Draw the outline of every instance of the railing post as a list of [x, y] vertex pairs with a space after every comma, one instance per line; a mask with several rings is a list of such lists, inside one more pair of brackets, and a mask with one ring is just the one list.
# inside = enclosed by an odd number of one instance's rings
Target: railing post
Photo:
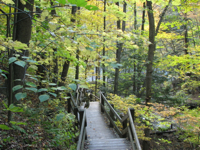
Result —
[[[130, 108], [130, 111], [133, 122], [134, 122], [135, 117], [134, 116], [135, 112], [134, 108]], [[131, 132], [133, 139], [133, 141], [135, 137], [134, 137], [132, 129], [131, 128]], [[129, 124], [130, 124], [130, 123], [129, 122]]]
[[130, 110], [133, 121], [134, 122], [135, 117], [134, 116], [135, 112], [134, 108], [130, 108]]
[[100, 98], [101, 104], [101, 112], [104, 112], [104, 109], [102, 107], [104, 107], [104, 99], [102, 95], [102, 93], [100, 93]]
[[[83, 117], [84, 113], [84, 109], [82, 109], [79, 111], [80, 119], [80, 130], [82, 126]], [[84, 124], [86, 128], [87, 124], [87, 120], [85, 118], [85, 124]], [[86, 132], [85, 139], [86, 141], [87, 139], [87, 134]]]
[[[110, 116], [114, 122], [114, 114], [111, 110], [110, 108]], [[113, 125], [110, 120], [110, 127], [113, 128]], [[114, 104], [112, 104], [111, 105], [114, 109]]]
[[81, 127], [83, 118], [84, 110], [82, 108], [79, 112], [80, 118], [80, 129]]
[[[123, 130], [127, 128], [127, 120], [128, 119], [124, 120], [122, 124], [123, 126]], [[122, 135], [123, 138], [126, 138], [127, 136], [127, 134]]]

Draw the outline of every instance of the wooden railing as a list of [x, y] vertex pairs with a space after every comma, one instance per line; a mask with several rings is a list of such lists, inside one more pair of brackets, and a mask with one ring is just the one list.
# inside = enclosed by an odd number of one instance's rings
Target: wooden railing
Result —
[[[131, 142], [131, 143], [133, 150], [141, 150], [141, 148], [137, 135], [134, 124], [134, 110], [133, 108], [129, 108], [127, 114], [125, 115], [121, 118], [115, 110], [113, 105], [109, 103], [103, 94], [104, 93], [100, 93], [100, 100], [101, 108], [101, 112], [104, 112], [110, 121], [110, 127], [114, 127], [119, 136], [124, 138], [128, 136]], [[115, 120], [118, 119], [121, 123], [123, 127], [122, 132], [115, 123]], [[109, 112], [107, 111], [105, 107], [105, 102], [109, 108]], [[128, 120], [129, 122], [129, 126], [127, 126], [128, 124]]]
[[77, 143], [77, 150], [83, 150], [84, 146], [84, 143], [87, 138], [86, 129], [87, 123], [86, 116], [86, 112], [84, 108], [83, 110], [80, 106], [81, 102], [81, 96], [83, 91], [82, 89], [78, 89], [75, 96], [76, 96], [76, 101], [74, 98], [72, 94], [70, 92], [68, 95], [69, 98], [67, 99], [68, 107], [68, 113], [73, 113], [78, 121], [78, 122], [74, 124], [79, 128], [80, 132]]

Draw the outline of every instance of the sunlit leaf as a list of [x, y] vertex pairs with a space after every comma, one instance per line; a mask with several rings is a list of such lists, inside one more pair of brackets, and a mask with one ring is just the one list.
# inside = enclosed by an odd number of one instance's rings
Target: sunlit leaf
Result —
[[6, 125], [0, 124], [0, 128], [3, 130], [8, 130], [13, 129], [11, 128]]
[[85, 6], [86, 9], [91, 10], [96, 10], [100, 9], [96, 6], [92, 5], [89, 5]]
[[9, 110], [13, 112], [23, 112], [23, 108], [18, 107], [12, 104], [11, 104], [8, 109]]
[[83, 7], [87, 5], [87, 2], [84, 0], [68, 0], [69, 3], [74, 4], [79, 7]]

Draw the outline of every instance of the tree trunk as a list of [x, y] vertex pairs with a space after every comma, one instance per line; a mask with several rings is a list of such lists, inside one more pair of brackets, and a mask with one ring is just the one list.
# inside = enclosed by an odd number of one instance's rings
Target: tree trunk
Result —
[[[118, 86], [119, 72], [119, 67], [115, 69], [115, 73], [114, 86], [114, 94], [118, 94]], [[122, 50], [123, 43], [121, 43], [117, 42], [117, 45], [116, 58], [117, 63], [120, 63], [121, 52]], [[121, 29], [120, 23], [122, 22], [119, 20], [117, 22], [117, 29]], [[126, 5], [128, 5], [124, 2], [123, 8], [123, 12], [126, 12]], [[125, 21], [123, 21], [122, 27], [123, 29], [121, 30], [125, 30]], [[119, 8], [119, 2], [118, 2], [116, 4]]]
[[[151, 1], [147, 1], [148, 12], [149, 26], [149, 41], [152, 43], [149, 46], [148, 57], [148, 61], [146, 73], [146, 106], [151, 99], [151, 92], [152, 80], [152, 76], [153, 68], [152, 70], [153, 62], [155, 47], [155, 25], [153, 12], [152, 7], [152, 3]], [[143, 144], [143, 150], [148, 150], [150, 149], [150, 145], [149, 141], [145, 141], [144, 139]], [[145, 132], [145, 137], [149, 137], [150, 135], [150, 130], [151, 129], [147, 128], [143, 131]]]
[[70, 64], [70, 61], [65, 61], [64, 65], [63, 66], [63, 70], [61, 76], [61, 83], [60, 81], [59, 86], [63, 86], [66, 84], [64, 83], [67, 76]]
[[[134, 66], [133, 79], [133, 94], [136, 94], [136, 65], [134, 61]], [[134, 4], [134, 30], [137, 30], [137, 15], [136, 12], [137, 14], [136, 5], [136, 1]], [[134, 60], [136, 60], [136, 56], [134, 54]]]
[[[14, 25], [16, 26], [13, 31], [14, 33], [16, 28], [16, 34], [14, 34], [13, 40], [16, 40], [26, 44], [29, 45], [29, 42], [31, 38], [32, 19], [32, 14], [33, 10], [34, 0], [27, 0], [26, 5], [24, 5], [20, 2], [22, 1], [18, 1], [18, 12], [25, 11], [26, 11], [26, 13], [18, 13], [17, 16], [17, 23]], [[15, 64], [13, 64], [14, 76], [14, 85], [23, 85], [24, 83], [25, 78], [26, 66], [24, 67], [19, 66]], [[29, 56], [29, 51], [24, 49], [22, 53], [20, 53], [20, 56]], [[16, 81], [16, 79], [20, 79], [20, 81]], [[28, 12], [25, 9], [29, 10], [31, 12]], [[19, 91], [19, 90], [15, 92], [15, 93]], [[21, 57], [20, 58], [21, 60]]]
[[[103, 63], [102, 67], [103, 71], [103, 84], [104, 90], [106, 86], [105, 82], [106, 84], [105, 77], [105, 66]], [[103, 21], [104, 19], [103, 23], [103, 27], [105, 33], [106, 25], [106, 18], [105, 15]], [[104, 12], [106, 12], [106, 0], [104, 0]], [[105, 56], [105, 44], [103, 46], [103, 56]], [[104, 42], [105, 43], [105, 37], [103, 40]], [[104, 92], [106, 92], [105, 90]]]
[[155, 25], [153, 12], [152, 7], [152, 3], [151, 1], [147, 1], [148, 12], [149, 26], [149, 41], [152, 43], [149, 45], [148, 56], [148, 61], [146, 73], [146, 103], [150, 102], [151, 96], [151, 90], [152, 80], [152, 76], [153, 68], [152, 70], [153, 62], [155, 47]]
[[[61, 80], [62, 80], [59, 84], [59, 86], [63, 86], [66, 84], [64, 83], [67, 76], [70, 64], [70, 61], [68, 60], [66, 60], [63, 66], [63, 70], [61, 76]], [[71, 14], [74, 15], [75, 15], [75, 14], [77, 10], [77, 6], [72, 6]], [[71, 22], [75, 22], [75, 19], [73, 18], [71, 18]]]
[[145, 17], [145, 10], [146, 6], [144, 1], [143, 6], [143, 11], [142, 16], [142, 20], [141, 33], [143, 34], [144, 29]]

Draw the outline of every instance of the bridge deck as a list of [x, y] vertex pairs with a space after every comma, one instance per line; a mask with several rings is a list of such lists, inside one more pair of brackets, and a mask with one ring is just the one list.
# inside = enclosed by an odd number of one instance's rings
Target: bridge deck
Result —
[[100, 106], [99, 102], [90, 102], [90, 106], [87, 110], [86, 108], [87, 125], [87, 129], [86, 127], [87, 132], [87, 136], [88, 140], [86, 141], [85, 150], [129, 150], [130, 148], [130, 142], [125, 139], [121, 138], [120, 139], [116, 133], [115, 133], [113, 128], [109, 128], [108, 124], [106, 122], [105, 117], [101, 112]]

